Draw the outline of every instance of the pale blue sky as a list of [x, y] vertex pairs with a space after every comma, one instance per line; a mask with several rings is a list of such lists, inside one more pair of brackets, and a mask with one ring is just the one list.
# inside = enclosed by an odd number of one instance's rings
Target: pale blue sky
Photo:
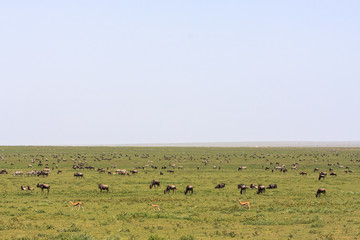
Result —
[[360, 1], [150, 1], [149, 1], [1, 1], [0, 14], [0, 91], [0, 145], [115, 144], [150, 143], [246, 141], [352, 141], [360, 139]]

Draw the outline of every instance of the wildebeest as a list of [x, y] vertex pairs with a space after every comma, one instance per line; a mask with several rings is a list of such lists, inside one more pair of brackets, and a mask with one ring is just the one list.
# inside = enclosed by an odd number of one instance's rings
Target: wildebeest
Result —
[[133, 174], [137, 174], [138, 172], [138, 170], [131, 170], [130, 172]]
[[174, 172], [173, 170], [167, 170], [167, 172], [171, 173], [175, 173]]
[[326, 195], [326, 191], [325, 188], [320, 188], [317, 190], [316, 197], [319, 197], [321, 193], [325, 195]]
[[21, 190], [25, 191], [26, 190], [28, 189], [24, 186], [21, 186]]
[[83, 173], [77, 172], [78, 173], [74, 173], [74, 177], [83, 178], [83, 176], [84, 178]]
[[259, 183], [258, 188], [257, 194], [264, 193], [265, 193], [265, 188], [266, 190], [265, 186], [262, 185], [260, 184]]
[[27, 188], [28, 190], [33, 191], [34, 189], [35, 188], [31, 188], [28, 184]]
[[242, 191], [246, 192], [246, 189], [249, 187], [244, 184], [239, 184], [238, 187], [238, 189], [242, 189], [240, 191], [240, 195], [241, 194], [244, 192]]
[[50, 185], [46, 184], [42, 184], [38, 183], [37, 186], [39, 189], [40, 187], [42, 191], [45, 189], [47, 189], [49, 193], [50, 187]]
[[250, 184], [250, 188], [253, 189], [257, 189], [259, 187], [254, 184]]
[[160, 181], [158, 180], [152, 180], [150, 185], [150, 189], [152, 189], [152, 187], [156, 187], [154, 186], [160, 187]]
[[332, 172], [331, 171], [330, 176], [337, 176], [336, 172]]
[[45, 171], [38, 171], [37, 174], [38, 178], [40, 176], [46, 177], [45, 176], [47, 177], [49, 173]]
[[128, 173], [126, 169], [116, 169], [115, 173], [116, 172], [118, 174], [123, 175], [127, 175]]
[[315, 168], [314, 171], [314, 172], [319, 171], [319, 168]]
[[0, 172], [0, 174], [8, 174], [8, 173], [6, 169], [2, 169]]
[[307, 172], [300, 172], [300, 175], [307, 175]]
[[100, 184], [98, 186], [101, 192], [103, 191], [101, 190], [107, 190], [109, 193], [109, 186], [108, 185]]
[[167, 185], [166, 189], [164, 190], [164, 194], [171, 192], [169, 191], [172, 190], [173, 192], [173, 194], [176, 190], [176, 186], [174, 185]]
[[327, 174], [327, 172], [321, 172], [320, 171], [318, 180], [321, 180], [322, 177], [324, 180]]
[[239, 171], [243, 169], [247, 169], [247, 167], [245, 166], [239, 166], [238, 168], [238, 172]]
[[277, 188], [277, 184], [268, 184], [270, 185], [266, 188], [269, 189], [276, 189]]
[[57, 174], [62, 173], [62, 170], [58, 170]]
[[223, 183], [216, 185], [215, 188], [224, 188], [225, 187], [225, 183]]
[[186, 189], [184, 193], [185, 193], [186, 196], [188, 192], [192, 192], [190, 193], [193, 194], [193, 186], [191, 185], [187, 185]]

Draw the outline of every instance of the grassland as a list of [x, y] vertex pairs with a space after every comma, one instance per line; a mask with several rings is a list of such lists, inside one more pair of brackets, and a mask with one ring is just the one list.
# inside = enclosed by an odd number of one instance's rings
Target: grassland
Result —
[[[1, 146], [0, 151], [0, 169], [7, 169], [9, 173], [0, 175], [0, 239], [7, 239], [194, 239], [360, 239], [360, 148], [239, 148], [139, 147], [9, 147]], [[158, 169], [147, 167], [138, 170], [138, 174], [127, 176], [100, 174], [95, 170], [72, 170], [74, 160], [99, 168], [109, 168], [113, 173], [116, 168], [129, 170], [147, 165], [156, 165]], [[40, 160], [52, 167], [58, 166], [64, 173], [58, 175], [55, 168], [48, 177], [12, 176], [13, 171], [21, 171], [41, 170], [45, 166], [37, 166]], [[265, 194], [256, 194], [255, 189], [249, 189], [241, 196], [236, 186], [241, 183], [248, 184], [278, 184], [278, 189], [267, 189]], [[334, 177], [328, 175], [324, 180], [318, 181], [318, 173], [313, 173], [314, 167], [329, 172], [328, 163], [335, 163], [332, 167], [338, 176]], [[51, 184], [50, 194], [37, 188], [33, 191], [21, 191], [20, 186], [25, 184], [35, 188], [37, 183]], [[276, 162], [286, 165], [289, 170], [286, 174], [278, 171], [265, 170], [266, 167], [274, 168]], [[169, 183], [177, 186], [177, 193], [164, 194], [163, 190]], [[73, 210], [70, 201], [83, 201], [85, 210]], [[160, 179], [161, 187], [157, 189], [148, 189], [151, 179]], [[166, 173], [172, 163], [184, 167], [183, 171], [176, 168], [174, 174]], [[315, 197], [316, 190], [321, 187], [327, 188], [327, 196]], [[184, 196], [185, 187], [190, 184], [194, 186], [194, 195]], [[109, 185], [110, 191], [101, 193], [96, 186], [100, 183]], [[238, 199], [251, 202], [251, 210], [239, 206]], [[83, 179], [74, 178], [74, 173], [79, 171], [85, 174]], [[225, 182], [227, 187], [215, 190], [215, 185]], [[150, 204], [158, 204], [162, 210], [156, 211]], [[298, 170], [291, 170], [292, 163], [297, 163]], [[36, 159], [32, 169], [28, 168], [32, 159]], [[246, 170], [238, 171], [238, 166], [247, 166]], [[299, 171], [306, 171], [308, 176], [300, 176]], [[213, 169], [214, 165], [221, 166], [221, 170]], [[210, 162], [206, 165], [201, 162], [206, 159]], [[338, 167], [347, 165], [349, 169]], [[354, 173], [344, 173], [350, 169]], [[169, 167], [163, 170], [162, 166]]]

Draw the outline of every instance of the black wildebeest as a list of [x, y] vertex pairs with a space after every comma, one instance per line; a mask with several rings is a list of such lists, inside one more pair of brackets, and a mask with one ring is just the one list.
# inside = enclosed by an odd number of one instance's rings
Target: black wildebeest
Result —
[[108, 185], [100, 184], [98, 186], [101, 192], [103, 191], [101, 190], [107, 190], [109, 193], [109, 186]]
[[216, 185], [215, 188], [224, 188], [225, 187], [225, 183], [223, 183]]
[[260, 184], [259, 183], [258, 188], [257, 194], [264, 193], [265, 193], [265, 188], [266, 190], [265, 186], [262, 185]]
[[186, 189], [184, 193], [185, 193], [186, 196], [188, 192], [192, 192], [190, 193], [193, 194], [193, 186], [191, 185], [187, 185]]
[[241, 194], [244, 192], [242, 191], [246, 192], [246, 189], [249, 187], [244, 184], [239, 184], [238, 187], [238, 189], [242, 189], [240, 191], [240, 195]]
[[166, 189], [164, 190], [164, 194], [171, 192], [169, 191], [172, 190], [173, 192], [173, 194], [176, 190], [176, 186], [174, 185], [167, 185]]
[[42, 191], [45, 189], [47, 189], [49, 193], [50, 187], [50, 185], [46, 184], [42, 184], [38, 183], [37, 186], [39, 189], [40, 187]]
[[83, 176], [84, 178], [83, 173], [77, 172], [78, 173], [74, 173], [74, 177], [83, 178]]
[[326, 195], [326, 191], [325, 188], [320, 188], [317, 190], [316, 197], [319, 197], [321, 193], [325, 195]]
[[158, 180], [152, 180], [150, 185], [150, 189], [152, 189], [152, 187], [156, 187], [154, 186], [160, 187], [160, 181]]
[[276, 189], [277, 188], [277, 184], [268, 184], [270, 185], [266, 188], [269, 189]]

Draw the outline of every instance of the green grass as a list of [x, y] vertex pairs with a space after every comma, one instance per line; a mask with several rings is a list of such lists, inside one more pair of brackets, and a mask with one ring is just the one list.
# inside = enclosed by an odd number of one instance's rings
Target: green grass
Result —
[[[0, 197], [0, 239], [179, 239], [183, 240], [202, 239], [349, 239], [360, 238], [360, 176], [359, 172], [360, 149], [342, 148], [216, 148], [96, 147], [9, 147], [1, 146], [0, 151], [0, 169], [8, 169], [9, 175], [0, 175], [1, 184]], [[95, 170], [72, 170], [73, 160], [85, 162], [91, 166], [115, 169], [131, 169], [148, 165], [156, 165], [158, 169], [147, 167], [135, 175], [127, 176], [100, 174]], [[47, 177], [29, 177], [11, 176], [14, 171], [27, 171], [44, 169], [38, 165], [40, 160], [51, 167], [59, 166], [63, 173], [56, 175], [56, 169]], [[278, 189], [267, 189], [265, 194], [258, 195], [254, 189], [249, 189], [241, 196], [236, 185], [241, 183], [248, 184], [278, 184]], [[329, 172], [328, 163], [335, 163], [332, 167], [338, 173], [337, 177], [328, 176], [322, 181], [317, 181], [318, 173], [313, 172], [314, 167]], [[273, 168], [276, 162], [286, 165], [289, 171], [285, 173], [265, 171], [265, 167]], [[167, 184], [177, 185], [177, 193], [164, 195], [163, 190]], [[70, 201], [83, 201], [85, 210], [73, 210]], [[148, 189], [152, 179], [160, 179], [161, 187], [157, 189]], [[50, 194], [36, 187], [37, 183], [51, 184]], [[101, 193], [97, 187], [98, 183], [109, 184], [110, 191]], [[194, 185], [194, 194], [187, 196], [183, 195], [186, 185]], [[315, 198], [316, 190], [321, 187], [325, 187], [328, 195]], [[170, 164], [185, 166], [183, 170], [174, 169], [174, 174], [167, 173]], [[237, 199], [251, 202], [251, 209], [241, 208]], [[338, 167], [337, 162], [348, 167], [355, 172], [346, 174], [344, 169]], [[20, 190], [20, 185], [35, 187], [33, 192]], [[76, 179], [73, 175], [77, 171], [84, 172], [84, 179]], [[223, 182], [227, 184], [224, 189], [214, 189], [215, 185]], [[159, 204], [161, 211], [154, 210], [150, 204]], [[32, 169], [28, 168], [32, 159], [37, 159]], [[291, 170], [291, 165], [296, 162], [299, 170]], [[246, 170], [237, 171], [238, 166], [247, 166]], [[299, 171], [307, 171], [308, 176], [300, 176]], [[221, 166], [221, 170], [213, 169], [214, 165]], [[205, 159], [209, 159], [209, 164], [202, 163]], [[167, 169], [160, 168], [167, 165]]]

